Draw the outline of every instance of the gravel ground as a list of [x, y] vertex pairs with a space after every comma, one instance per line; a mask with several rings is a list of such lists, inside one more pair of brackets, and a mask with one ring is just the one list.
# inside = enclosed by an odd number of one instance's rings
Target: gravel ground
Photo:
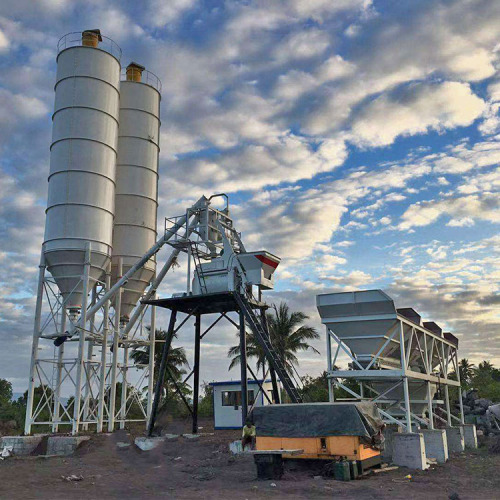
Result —
[[[108, 435], [94, 436], [80, 447], [73, 456], [45, 458], [37, 457], [13, 458], [0, 462], [0, 499], [65, 499], [142, 498], [218, 499], [287, 498], [406, 499], [500, 499], [500, 454], [488, 453], [488, 442], [478, 450], [455, 455], [444, 467], [435, 465], [425, 472], [413, 472], [403, 468], [370, 476], [357, 481], [343, 482], [315, 477], [313, 471], [299, 468], [289, 463], [281, 481], [258, 481], [252, 456], [232, 456], [228, 451], [228, 443], [240, 436], [236, 431], [221, 431], [192, 440], [181, 437], [173, 441], [166, 441], [154, 450], [143, 452], [133, 445], [134, 434], [124, 430]], [[186, 432], [185, 424], [177, 422], [169, 426], [168, 432]], [[64, 478], [73, 475], [84, 479], [69, 482]], [[203, 424], [203, 432], [211, 432], [210, 423]], [[412, 479], [405, 479], [406, 474], [412, 474]]]

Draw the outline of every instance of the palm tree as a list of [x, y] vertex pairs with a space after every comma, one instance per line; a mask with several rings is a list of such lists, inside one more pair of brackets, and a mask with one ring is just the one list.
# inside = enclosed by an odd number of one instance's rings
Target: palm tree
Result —
[[[183, 347], [171, 347], [168, 354], [167, 361], [167, 369], [164, 376], [163, 385], [166, 390], [176, 388], [168, 376], [169, 371], [183, 392], [190, 392], [186, 384], [182, 384], [182, 377], [186, 372], [184, 366], [189, 367], [185, 351]], [[149, 361], [149, 354], [150, 350], [149, 345], [146, 346], [134, 347], [130, 355], [136, 365], [141, 369], [148, 365]], [[154, 382], [156, 383], [158, 376], [164, 342], [156, 342], [154, 356]], [[164, 329], [155, 329], [155, 337], [157, 341], [165, 341], [167, 333]], [[146, 329], [150, 331], [149, 325]]]
[[460, 380], [462, 384], [466, 387], [468, 387], [474, 374], [474, 364], [469, 362], [468, 358], [463, 358], [459, 363], [459, 370]]
[[491, 373], [494, 369], [494, 368], [491, 362], [485, 360], [479, 363], [477, 368], [474, 371], [477, 373]]
[[[320, 338], [315, 328], [303, 325], [304, 321], [310, 318], [304, 312], [291, 312], [288, 306], [285, 302], [281, 302], [279, 306], [273, 305], [273, 314], [267, 313], [266, 316], [271, 345], [273, 345], [274, 351], [282, 361], [289, 372], [298, 365], [297, 352], [311, 350], [319, 354], [318, 350], [311, 346], [308, 341]], [[247, 356], [256, 358], [257, 362], [257, 369], [262, 369], [265, 374], [266, 357], [263, 350], [252, 332], [247, 333]], [[237, 345], [230, 348], [228, 352], [228, 357], [232, 358], [229, 368], [230, 369], [238, 365], [241, 361], [240, 350], [240, 346]]]

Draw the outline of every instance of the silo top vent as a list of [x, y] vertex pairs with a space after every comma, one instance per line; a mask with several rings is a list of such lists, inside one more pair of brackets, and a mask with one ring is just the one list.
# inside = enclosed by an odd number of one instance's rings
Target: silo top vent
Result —
[[102, 42], [102, 38], [101, 33], [99, 29], [93, 29], [91, 30], [86, 30], [82, 32], [82, 45], [96, 48], [97, 47], [99, 42]]
[[142, 74], [145, 69], [145, 67], [135, 62], [132, 62], [127, 66], [126, 71], [126, 78], [128, 81], [141, 82], [142, 78]]

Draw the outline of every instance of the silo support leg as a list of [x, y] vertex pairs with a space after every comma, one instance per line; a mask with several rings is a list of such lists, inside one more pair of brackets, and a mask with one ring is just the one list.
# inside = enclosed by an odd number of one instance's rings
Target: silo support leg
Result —
[[[54, 433], [58, 432], [58, 423], [60, 412], [60, 389], [62, 378], [63, 363], [64, 351], [64, 342], [58, 348], [57, 372], [56, 379], [56, 385], [54, 389], [54, 402], [53, 417], [52, 432]], [[60, 334], [63, 335], [66, 329], [66, 307], [61, 307], [61, 313]]]
[[85, 360], [84, 353], [86, 330], [87, 316], [87, 301], [89, 280], [91, 261], [91, 243], [87, 241], [86, 247], [84, 267], [81, 312], [79, 339], [78, 349], [77, 368], [75, 383], [74, 410], [73, 418], [72, 433], [73, 435], [78, 434], [80, 422], [81, 394], [83, 373], [85, 370], [84, 364]]
[[31, 431], [33, 404], [33, 400], [35, 385], [35, 373], [38, 354], [39, 337], [40, 333], [41, 315], [44, 285], [45, 265], [45, 260], [42, 249], [41, 261], [40, 260], [35, 314], [35, 318], [33, 334], [29, 381], [27, 400], [27, 404], [25, 422], [25, 435], [30, 435]]
[[[109, 328], [109, 313], [110, 301], [108, 300], [104, 303], [103, 326], [102, 325], [103, 335], [101, 349], [101, 356], [100, 373], [99, 388], [98, 411], [97, 432], [100, 433], [103, 429], [105, 408], [104, 404], [105, 396], [106, 379], [107, 369], [106, 363], [107, 353], [107, 348]], [[105, 278], [105, 289], [109, 291], [111, 275], [109, 267], [108, 267]]]
[[[120, 330], [121, 302], [122, 296], [122, 288], [120, 288], [117, 293], [116, 298], [114, 328], [113, 348], [110, 385], [110, 394], [108, 422], [108, 432], [114, 432], [116, 410], [115, 412], [116, 402], [116, 386], [117, 376], [118, 354]], [[118, 260], [118, 276], [122, 277], [122, 259], [121, 256]]]

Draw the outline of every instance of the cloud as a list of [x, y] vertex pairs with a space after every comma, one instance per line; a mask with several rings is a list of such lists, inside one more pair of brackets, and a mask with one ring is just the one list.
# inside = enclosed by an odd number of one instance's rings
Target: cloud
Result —
[[181, 15], [196, 5], [195, 0], [171, 0], [167, 2], [160, 0], [152, 0], [148, 2], [147, 15], [144, 20], [148, 24], [150, 24], [155, 27], [163, 27], [178, 20]]
[[390, 95], [384, 95], [375, 99], [364, 107], [354, 121], [352, 126], [353, 140], [360, 145], [371, 146], [385, 146], [393, 143], [398, 136], [420, 134], [432, 130], [440, 130], [469, 125], [482, 114], [485, 108], [484, 101], [475, 95], [471, 90], [469, 85], [457, 82], [446, 82], [439, 84], [414, 84], [406, 87]]
[[482, 196], [473, 195], [461, 197], [452, 198], [436, 201], [419, 202], [408, 207], [401, 217], [401, 221], [398, 227], [401, 230], [406, 230], [413, 227], [419, 227], [426, 226], [433, 223], [445, 214], [455, 217], [485, 220], [492, 222], [500, 222], [500, 201], [498, 197], [493, 195], [486, 195]]
[[320, 278], [341, 286], [346, 289], [358, 289], [364, 286], [369, 286], [373, 281], [373, 277], [369, 274], [365, 272], [358, 270], [353, 270], [346, 275], [336, 276], [330, 276]]
[[0, 31], [0, 52], [5, 51], [9, 48], [10, 44], [9, 40], [5, 33], [1, 30]]

